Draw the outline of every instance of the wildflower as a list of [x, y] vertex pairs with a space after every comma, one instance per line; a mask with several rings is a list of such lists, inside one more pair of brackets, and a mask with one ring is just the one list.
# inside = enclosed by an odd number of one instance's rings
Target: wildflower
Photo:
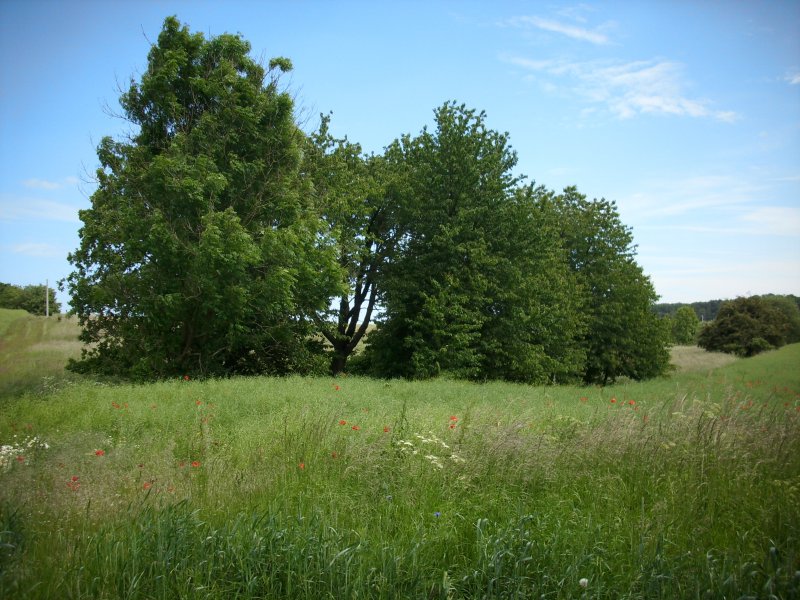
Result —
[[183, 378], [184, 381], [188, 381], [190, 380], [190, 376], [187, 374], [188, 375], [184, 375]]
[[449, 425], [449, 427], [451, 430], [456, 428], [456, 424], [454, 423], [453, 423]]
[[588, 397], [584, 397], [586, 396], [580, 398], [580, 402], [584, 403], [588, 402]]
[[197, 468], [201, 466], [201, 462], [197, 460], [193, 461], [192, 461], [191, 465], [193, 468]]
[[149, 490], [152, 486], [151, 482], [144, 482], [143, 486], [143, 490]]
[[628, 404], [632, 406], [636, 404], [634, 400], [632, 400], [632, 399], [628, 401]]
[[335, 391], [340, 391], [340, 387], [339, 385], [335, 385], [333, 386]]
[[345, 425], [347, 424], [346, 420], [340, 420], [338, 424], [341, 426]]
[[304, 470], [305, 468], [305, 464], [304, 462], [300, 462], [298, 465], [298, 467], [300, 470]]
[[579, 585], [584, 588], [586, 588], [588, 585], [588, 579], [586, 578], [581, 578], [579, 581]]
[[117, 402], [112, 402], [111, 404], [113, 408], [118, 409], [122, 408], [121, 407]]
[[338, 454], [338, 453], [334, 451], [334, 452], [331, 453], [331, 457], [334, 459], [337, 459], [339, 455]]
[[390, 432], [390, 430], [389, 426], [384, 426], [383, 430], [385, 434]]
[[79, 479], [79, 477], [77, 476], [72, 476], [71, 479], [72, 482], [77, 482]]
[[434, 517], [438, 518], [441, 517], [441, 512], [437, 511], [435, 512], [434, 513]]
[[360, 426], [356, 425], [353, 425], [351, 429], [355, 431], [356, 431], [360, 430]]
[[95, 449], [95, 455], [98, 456], [103, 456], [105, 455], [105, 451], [101, 449], [97, 449], [96, 451]]
[[616, 398], [614, 397], [613, 396], [610, 400], [611, 403], [614, 404], [617, 402]]
[[454, 416], [450, 416], [449, 420], [452, 421], [458, 421], [458, 417], [453, 415]]

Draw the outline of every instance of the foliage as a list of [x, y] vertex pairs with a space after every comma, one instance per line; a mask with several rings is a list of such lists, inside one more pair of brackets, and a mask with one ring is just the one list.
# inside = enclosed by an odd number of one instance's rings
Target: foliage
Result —
[[387, 156], [401, 174], [395, 187], [398, 209], [399, 246], [384, 269], [383, 287], [384, 319], [378, 331], [371, 335], [365, 359], [374, 375], [424, 378], [444, 373], [472, 379], [500, 378], [532, 382], [569, 379], [579, 368], [583, 355], [573, 342], [583, 325], [575, 308], [574, 289], [553, 221], [540, 201], [543, 191], [532, 187], [516, 191], [520, 178], [511, 174], [517, 157], [508, 144], [508, 136], [486, 128], [485, 115], [448, 102], [435, 111], [436, 131], [423, 130], [418, 137], [405, 136], [387, 150]]
[[479, 385], [449, 380], [380, 382], [358, 378], [252, 377], [112, 386], [83, 381], [43, 397], [10, 399], [0, 413], [0, 446], [9, 446], [7, 468], [0, 473], [0, 595], [7, 598], [447, 598], [685, 598], [798, 597], [800, 582], [795, 573], [800, 554], [800, 413], [799, 344], [772, 353], [684, 375], [606, 387], [562, 386], [535, 387], [495, 381]]
[[770, 349], [781, 347], [791, 340], [791, 336], [795, 334], [798, 321], [798, 309], [789, 302], [753, 296], [738, 298], [723, 305], [714, 321], [703, 328], [699, 336], [698, 345], [710, 351], [726, 352], [748, 357]]
[[0, 308], [24, 310], [33, 315], [46, 315], [47, 303], [45, 299], [45, 294], [46, 288], [49, 299], [49, 309], [51, 314], [56, 314], [60, 312], [61, 308], [60, 303], [56, 299], [54, 288], [43, 285], [39, 285], [17, 286], [10, 284], [0, 282]]
[[572, 186], [554, 199], [559, 218], [561, 239], [569, 254], [570, 267], [577, 278], [583, 297], [583, 309], [588, 321], [588, 327], [582, 339], [587, 358], [583, 374], [586, 383], [606, 383], [622, 376], [643, 379], [663, 374], [669, 367], [669, 355], [667, 349], [670, 333], [653, 312], [652, 306], [657, 296], [650, 280], [635, 261], [635, 249], [630, 229], [622, 225], [615, 204], [604, 199], [589, 201]]
[[344, 370], [348, 359], [368, 330], [378, 298], [380, 279], [386, 262], [396, 246], [399, 235], [394, 218], [395, 208], [392, 173], [389, 162], [382, 157], [363, 155], [360, 146], [345, 139], [334, 139], [329, 130], [330, 117], [323, 115], [319, 129], [306, 138], [303, 171], [311, 182], [314, 200], [326, 226], [325, 235], [335, 249], [343, 276], [343, 291], [335, 308], [319, 311], [316, 317], [317, 328], [332, 346], [331, 372], [336, 374]]
[[688, 306], [679, 307], [671, 321], [671, 331], [673, 344], [690, 345], [696, 342], [700, 320], [694, 310]]
[[292, 65], [284, 58], [271, 61], [272, 76], [248, 56], [250, 45], [239, 37], [227, 34], [207, 40], [199, 33], [192, 34], [170, 16], [149, 53], [147, 70], [119, 99], [127, 117], [138, 129], [130, 140], [115, 141], [107, 137], [99, 145], [98, 189], [92, 196], [92, 208], [81, 212], [80, 247], [68, 257], [76, 270], [67, 279], [73, 306], [84, 328], [82, 340], [91, 345], [78, 368], [149, 378], [180, 374], [222, 375], [232, 373], [309, 371], [320, 367], [320, 350], [310, 340], [311, 317], [338, 288], [339, 273], [331, 247], [320, 242], [320, 223], [308, 202], [305, 184], [299, 174], [302, 137], [293, 120], [293, 104], [288, 94], [279, 90], [276, 71], [285, 71]]

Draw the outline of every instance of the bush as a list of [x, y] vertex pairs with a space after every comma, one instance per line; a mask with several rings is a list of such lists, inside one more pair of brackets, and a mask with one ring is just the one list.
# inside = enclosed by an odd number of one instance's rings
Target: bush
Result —
[[739, 298], [725, 303], [721, 308], [716, 319], [702, 330], [699, 336], [698, 345], [706, 350], [727, 352], [746, 357], [753, 356], [761, 352], [783, 346], [790, 340], [791, 324], [789, 317], [769, 300], [756, 296], [747, 298]]

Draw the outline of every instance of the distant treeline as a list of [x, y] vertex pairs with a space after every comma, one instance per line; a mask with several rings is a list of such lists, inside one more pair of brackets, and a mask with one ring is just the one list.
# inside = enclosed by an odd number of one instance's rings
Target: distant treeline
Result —
[[[717, 299], [713, 300], [690, 303], [659, 303], [654, 305], [654, 310], [659, 317], [672, 316], [682, 307], [687, 306], [693, 309], [701, 321], [711, 321], [715, 319], [720, 308], [727, 300]], [[765, 294], [760, 297], [768, 298], [780, 296], [792, 299], [800, 308], [800, 297], [789, 294]]]
[[[45, 315], [47, 305], [45, 297], [46, 285], [29, 285], [24, 287], [0, 282], [0, 308], [13, 309], [21, 309], [35, 315]], [[48, 288], [49, 304], [49, 310], [52, 315], [60, 312], [60, 304], [56, 301], [55, 290], [51, 287]]]

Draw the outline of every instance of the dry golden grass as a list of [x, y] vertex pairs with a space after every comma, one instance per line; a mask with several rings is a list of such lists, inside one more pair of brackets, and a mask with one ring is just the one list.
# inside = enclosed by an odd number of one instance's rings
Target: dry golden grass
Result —
[[697, 346], [673, 346], [671, 349], [671, 363], [676, 366], [678, 373], [709, 371], [720, 368], [740, 360], [738, 357], [730, 354], [714, 352], [708, 352]]

